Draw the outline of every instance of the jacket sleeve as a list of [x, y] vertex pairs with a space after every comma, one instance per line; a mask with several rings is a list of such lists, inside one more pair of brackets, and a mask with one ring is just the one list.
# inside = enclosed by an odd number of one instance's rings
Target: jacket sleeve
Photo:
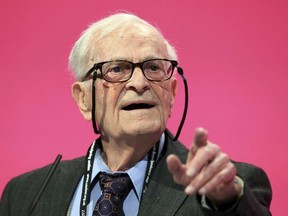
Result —
[[270, 183], [268, 178], [265, 172], [260, 168], [249, 164], [243, 163], [237, 163], [236, 161], [235, 165], [237, 168], [237, 175], [243, 179], [244, 183], [244, 191], [243, 195], [238, 202], [234, 209], [227, 211], [212, 211], [205, 208], [205, 216], [213, 216], [245, 216], [249, 215], [258, 216], [270, 216], [272, 215], [269, 209], [272, 198], [272, 191]]
[[240, 177], [244, 180], [244, 193], [236, 209], [237, 213], [242, 216], [246, 215], [265, 216], [271, 215], [270, 210], [269, 212], [270, 205], [272, 198], [272, 191], [270, 183], [268, 178], [265, 172], [261, 168], [257, 167], [247, 164], [243, 167], [238, 167], [236, 163], [237, 169]]

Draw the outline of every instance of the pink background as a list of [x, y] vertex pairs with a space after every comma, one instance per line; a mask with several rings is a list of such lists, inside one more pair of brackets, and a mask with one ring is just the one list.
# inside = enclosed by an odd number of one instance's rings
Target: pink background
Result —
[[[180, 64], [183, 68], [188, 80], [190, 93], [189, 112], [180, 140], [189, 147], [192, 139], [194, 127], [204, 126], [210, 131], [210, 139], [217, 144], [235, 160], [248, 162], [262, 167], [270, 177], [273, 189], [272, 214], [278, 216], [287, 215], [287, 184], [288, 180], [287, 169], [288, 159], [287, 154], [288, 114], [287, 86], [288, 78], [288, 46], [288, 1], [276, 0], [272, 1], [264, 0], [206, 0], [167, 1], [107, 0], [80, 1], [64, 0], [51, 1], [27, 0], [1, 0], [0, 5], [0, 40], [1, 44], [0, 61], [0, 89], [1, 93], [0, 122], [1, 126], [0, 135], [0, 194], [9, 179], [24, 172], [40, 167], [53, 161], [58, 153], [62, 153], [65, 160], [85, 154], [87, 148], [95, 137], [92, 131], [90, 122], [85, 122], [80, 115], [70, 95], [70, 88], [73, 78], [67, 68], [67, 60], [71, 47], [81, 32], [89, 23], [118, 10], [127, 10], [159, 26], [164, 34], [178, 50]], [[183, 107], [183, 87], [181, 81], [173, 116], [170, 120], [169, 127], [175, 132], [180, 119]]]

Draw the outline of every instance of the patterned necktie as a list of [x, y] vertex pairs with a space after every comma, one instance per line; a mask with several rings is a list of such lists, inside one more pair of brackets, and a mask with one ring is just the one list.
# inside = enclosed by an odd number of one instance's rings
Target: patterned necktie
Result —
[[130, 191], [132, 189], [133, 185], [130, 178], [129, 178], [128, 174], [124, 173], [116, 174], [110, 174], [101, 172], [99, 177], [99, 181], [102, 192], [102, 194], [98, 200], [96, 204], [95, 208], [93, 212], [93, 216], [115, 216], [124, 215], [123, 210], [123, 203], [126, 197]]

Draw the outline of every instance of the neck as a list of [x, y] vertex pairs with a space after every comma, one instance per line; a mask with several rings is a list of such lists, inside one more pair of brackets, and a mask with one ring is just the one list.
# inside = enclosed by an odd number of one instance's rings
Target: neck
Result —
[[159, 136], [155, 139], [151, 139], [151, 135], [148, 139], [142, 139], [138, 138], [131, 141], [127, 142], [127, 139], [113, 140], [110, 137], [108, 143], [106, 139], [102, 139], [102, 152], [101, 154], [103, 159], [111, 171], [123, 171], [127, 170], [132, 167], [147, 154], [152, 147], [156, 144], [159, 139]]

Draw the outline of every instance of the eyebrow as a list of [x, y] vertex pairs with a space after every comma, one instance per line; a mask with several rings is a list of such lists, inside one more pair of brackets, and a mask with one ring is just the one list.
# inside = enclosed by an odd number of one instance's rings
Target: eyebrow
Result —
[[[141, 62], [152, 59], [161, 59], [165, 57], [161, 56], [163, 57], [149, 55], [149, 56], [144, 57], [146, 58], [140, 58], [142, 59], [138, 62]], [[109, 60], [110, 61], [122, 60], [131, 61], [132, 63], [131, 59], [129, 59], [121, 57], [114, 57]]]

